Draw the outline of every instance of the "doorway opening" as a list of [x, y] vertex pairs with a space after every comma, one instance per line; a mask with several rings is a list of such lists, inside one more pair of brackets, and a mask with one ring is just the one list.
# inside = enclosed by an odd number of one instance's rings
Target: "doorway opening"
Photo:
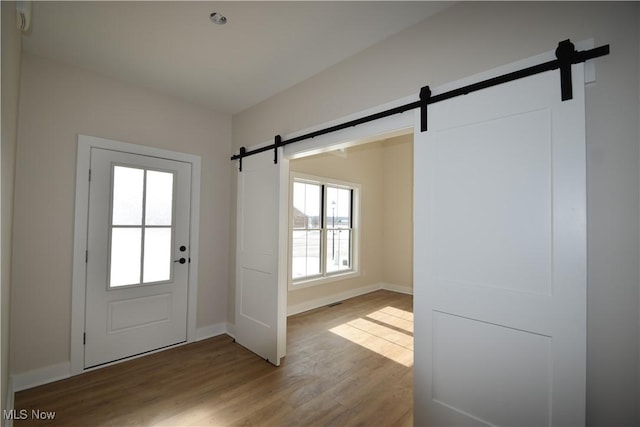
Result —
[[[323, 213], [330, 229], [335, 207], [327, 197], [316, 197], [312, 191], [297, 196], [290, 190], [289, 237], [287, 314], [291, 316], [316, 309], [339, 312], [331, 308], [345, 300], [358, 296], [368, 294], [383, 304], [373, 310], [358, 312], [357, 307], [351, 317], [341, 308], [339, 321], [328, 314], [327, 330], [337, 337], [412, 369], [413, 360], [413, 134], [410, 128], [406, 134], [383, 136], [347, 147], [343, 144], [306, 156], [300, 155], [288, 162], [292, 185], [300, 177], [322, 181], [348, 183], [358, 186], [358, 193], [352, 206], [358, 206], [350, 214], [358, 218], [357, 225], [350, 230], [353, 235], [349, 249], [353, 268], [350, 274], [340, 274], [331, 278], [316, 276], [316, 280], [295, 281], [295, 266], [321, 264], [322, 255], [326, 253], [333, 255], [331, 234], [325, 237], [323, 233], [334, 233], [323, 228], [314, 229], [317, 239], [306, 239], [300, 245], [299, 228], [310, 223], [321, 225], [323, 221], [316, 220], [313, 207], [305, 215], [302, 205], [325, 204], [325, 208], [316, 210]], [[387, 298], [394, 302], [396, 294], [405, 294], [402, 305], [382, 303]], [[340, 218], [346, 215], [335, 215]]]

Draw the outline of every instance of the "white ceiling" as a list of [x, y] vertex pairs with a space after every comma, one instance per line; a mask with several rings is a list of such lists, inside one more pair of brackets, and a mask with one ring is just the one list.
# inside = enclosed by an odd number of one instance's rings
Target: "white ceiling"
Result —
[[[304, 80], [333, 65], [450, 6], [452, 2], [382, 2], [376, 1], [338, 2], [316, 1], [292, 2], [181, 2], [156, 1], [150, 2], [33, 2], [31, 29], [23, 38], [23, 48], [27, 52], [75, 65], [177, 97], [221, 112], [236, 113]], [[229, 22], [223, 26], [213, 24], [209, 19], [210, 13], [216, 11], [226, 16]]]

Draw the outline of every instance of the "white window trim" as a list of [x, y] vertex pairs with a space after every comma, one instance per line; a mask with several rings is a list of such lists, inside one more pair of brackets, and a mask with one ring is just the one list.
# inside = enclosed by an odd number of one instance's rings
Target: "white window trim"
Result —
[[[326, 177], [316, 176], [292, 171], [290, 172], [289, 189], [290, 199], [288, 204], [289, 208], [288, 221], [288, 289], [291, 291], [355, 278], [360, 276], [360, 229], [361, 225], [360, 206], [361, 185], [356, 183], [348, 182]], [[352, 224], [353, 243], [352, 254], [352, 267], [350, 271], [327, 274], [323, 272], [323, 276], [316, 276], [293, 281], [292, 275], [292, 245], [293, 229], [291, 225], [291, 218], [293, 218], [293, 185], [295, 180], [300, 181], [307, 181], [311, 183], [333, 185], [340, 187], [347, 187], [354, 190], [353, 201]], [[323, 242], [327, 240], [323, 234]], [[321, 252], [324, 253], [324, 245]]]

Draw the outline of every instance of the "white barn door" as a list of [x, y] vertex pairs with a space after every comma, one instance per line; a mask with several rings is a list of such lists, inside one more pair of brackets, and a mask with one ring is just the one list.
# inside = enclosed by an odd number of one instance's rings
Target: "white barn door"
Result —
[[559, 71], [551, 71], [428, 106], [428, 132], [415, 131], [414, 269], [415, 353], [414, 381], [415, 419], [416, 426], [579, 426], [585, 423], [586, 321], [586, 203], [584, 78], [583, 64], [573, 66], [573, 100], [561, 102]]
[[238, 207], [236, 273], [236, 293], [235, 338], [237, 342], [278, 367], [281, 359], [285, 354], [286, 336], [286, 277], [281, 276], [286, 273], [286, 223], [281, 223], [280, 212], [288, 212], [286, 205], [288, 199], [287, 160], [279, 153], [279, 164], [273, 164], [273, 150], [242, 158], [242, 171], [238, 171]]

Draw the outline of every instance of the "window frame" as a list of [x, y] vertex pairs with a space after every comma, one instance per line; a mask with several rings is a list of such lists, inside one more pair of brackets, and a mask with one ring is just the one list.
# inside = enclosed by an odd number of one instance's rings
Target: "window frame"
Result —
[[[175, 229], [177, 178], [177, 173], [174, 171], [157, 168], [146, 167], [117, 162], [113, 162], [110, 167], [109, 222], [107, 262], [107, 292], [115, 291], [123, 289], [138, 287], [144, 287], [163, 284], [172, 282], [174, 278], [175, 238]], [[141, 224], [137, 225], [128, 224], [124, 225], [120, 224], [117, 225], [113, 224], [114, 209], [115, 171], [117, 167], [127, 168], [141, 170], [143, 173], [143, 185], [141, 207]], [[140, 229], [141, 233], [139, 267], [140, 265], [139, 278], [139, 282], [120, 285], [112, 285], [112, 260], [113, 232], [115, 228], [120, 229]], [[172, 174], [171, 225], [146, 224], [147, 176], [147, 172], [156, 172]], [[149, 229], [170, 229], [169, 277], [163, 280], [144, 281], [146, 231]]]
[[[288, 239], [288, 290], [294, 290], [360, 277], [360, 196], [361, 188], [360, 184], [330, 178], [317, 176], [290, 171], [289, 194]], [[293, 219], [294, 214], [293, 199], [294, 182], [300, 182], [322, 186], [320, 211], [322, 216], [320, 231], [320, 255], [321, 259], [320, 274], [307, 276], [297, 279], [293, 278]], [[351, 201], [351, 228], [343, 228], [351, 232], [351, 269], [327, 273], [327, 249], [329, 228], [325, 217], [327, 201], [326, 196], [327, 186], [350, 190], [352, 194]]]

